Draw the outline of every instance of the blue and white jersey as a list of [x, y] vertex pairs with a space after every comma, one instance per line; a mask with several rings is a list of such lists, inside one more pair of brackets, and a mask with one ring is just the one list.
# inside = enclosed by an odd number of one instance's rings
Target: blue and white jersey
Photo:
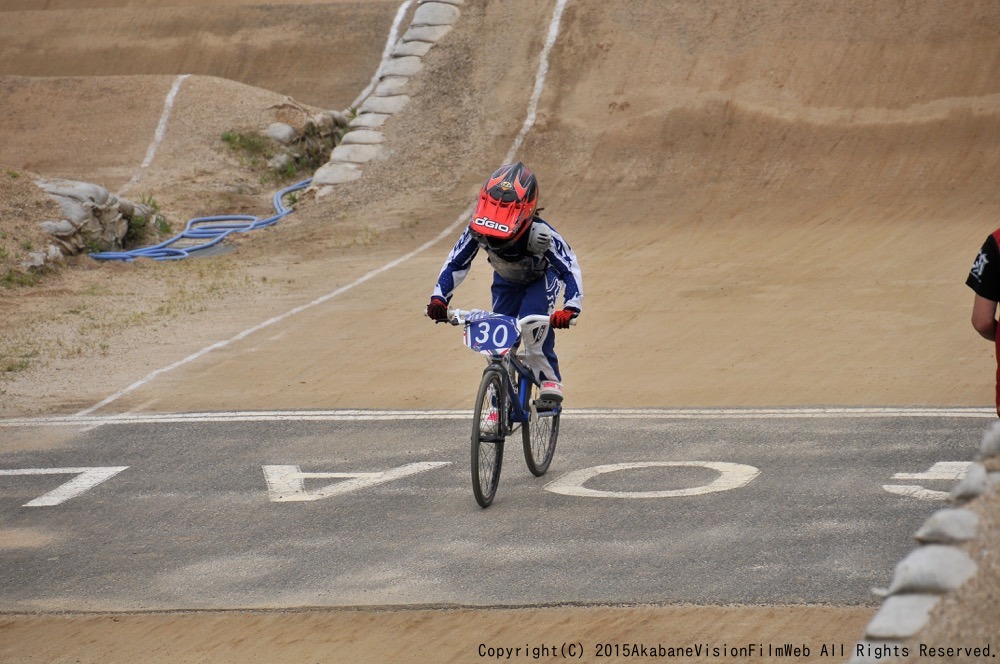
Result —
[[[489, 263], [500, 276], [513, 283], [527, 284], [542, 278], [548, 271], [564, 285], [564, 306], [581, 312], [583, 295], [582, 284], [582, 272], [576, 256], [569, 244], [545, 221], [536, 217], [533, 223], [545, 225], [553, 237], [544, 253], [534, 254], [527, 249], [528, 232], [509, 250], [497, 252], [486, 246], [482, 247], [487, 253]], [[455, 245], [441, 269], [433, 295], [449, 302], [455, 290], [467, 276], [473, 261], [481, 247], [467, 227]]]

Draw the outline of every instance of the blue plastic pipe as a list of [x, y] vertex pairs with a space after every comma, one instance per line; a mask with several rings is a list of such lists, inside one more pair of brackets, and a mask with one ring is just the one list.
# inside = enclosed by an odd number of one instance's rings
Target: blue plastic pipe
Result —
[[[273, 197], [273, 204], [276, 214], [265, 219], [249, 215], [225, 215], [195, 218], [187, 222], [184, 231], [172, 238], [156, 245], [119, 252], [100, 252], [88, 254], [96, 260], [118, 260], [130, 262], [143, 257], [155, 260], [177, 260], [185, 258], [196, 252], [214, 246], [233, 233], [243, 233], [275, 224], [293, 210], [284, 206], [283, 198], [290, 193], [307, 188], [313, 180], [307, 179], [280, 190]], [[176, 248], [171, 246], [183, 239], [205, 240], [204, 242], [183, 248]]]

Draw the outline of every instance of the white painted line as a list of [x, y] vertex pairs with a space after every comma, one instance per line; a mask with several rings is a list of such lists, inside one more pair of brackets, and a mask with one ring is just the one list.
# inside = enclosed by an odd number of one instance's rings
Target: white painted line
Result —
[[[161, 375], [192, 362], [214, 350], [220, 349], [262, 330], [336, 297], [356, 287], [414, 257], [453, 232], [458, 224], [454, 223], [434, 238], [412, 251], [364, 275], [352, 282], [334, 291], [243, 331], [229, 339], [217, 342], [165, 367], [156, 370], [91, 407], [79, 412], [78, 416], [86, 416], [113, 402], [144, 385]], [[464, 221], [471, 213], [472, 207], [459, 221]]]
[[[156, 370], [139, 380], [90, 407], [79, 412], [77, 416], [87, 416], [148, 383], [163, 374], [190, 363], [214, 350], [220, 349], [272, 325], [336, 297], [409, 260], [454, 233], [462, 224], [466, 223], [474, 209], [474, 201], [459, 216], [455, 221], [435, 237], [412, 251], [364, 275], [353, 282], [315, 300], [246, 330], [227, 340], [217, 342], [165, 367]], [[535, 86], [540, 97], [540, 86], [544, 85], [545, 74], [548, 68], [547, 56], [558, 32], [558, 26], [565, 0], [558, 0], [549, 29], [549, 36], [540, 61]], [[524, 125], [509, 154], [513, 154], [519, 146], [523, 136], [534, 122], [534, 109], [529, 101], [529, 113]], [[533, 92], [532, 99], [537, 107], [537, 98]]]
[[176, 97], [182, 84], [191, 75], [185, 74], [177, 77], [174, 82], [166, 98], [164, 108], [154, 136], [154, 140], [149, 147], [141, 167], [145, 169], [151, 165], [159, 146], [162, 142], [165, 136], [166, 130]]
[[[737, 463], [692, 461], [690, 462], [639, 462], [602, 465], [571, 472], [546, 485], [545, 490], [558, 494], [581, 497], [623, 498], [632, 499], [687, 497], [732, 490], [746, 486], [761, 473], [757, 467]], [[601, 474], [654, 467], [703, 467], [718, 472], [719, 476], [709, 484], [681, 489], [671, 489], [655, 491], [617, 491], [590, 489], [585, 487], [584, 483]]]
[[786, 408], [741, 408], [669, 409], [608, 409], [568, 410], [564, 411], [567, 417], [588, 419], [619, 418], [686, 419], [770, 419], [793, 418], [841, 418], [876, 417], [902, 418], [911, 417], [945, 417], [996, 418], [995, 408], [982, 407], [790, 407]]
[[[471, 419], [472, 410], [344, 410], [248, 411], [171, 413], [130, 413], [118, 415], [100, 415], [86, 414], [0, 419], [0, 428], [62, 426], [84, 428], [120, 424], [165, 424], [243, 422], [365, 421], [450, 420]], [[803, 419], [918, 418], [996, 419], [996, 411], [993, 407], [943, 408], [839, 407], [835, 408], [655, 409], [566, 409], [562, 414], [570, 420], [610, 420], [635, 419], [656, 420]]]
[[548, 71], [548, 60], [551, 49], [558, 36], [562, 16], [567, 0], [557, 0], [548, 30], [547, 38], [540, 56], [540, 61], [525, 120], [506, 157], [505, 163], [512, 162], [524, 139], [536, 121], [538, 103], [543, 90]]
[[119, 194], [123, 193], [134, 185], [138, 183], [141, 178], [142, 172], [152, 164], [159, 146], [163, 141], [176, 96], [182, 84], [190, 75], [186, 74], [177, 77], [167, 95], [162, 113], [152, 141], [148, 148], [140, 168], [126, 184], [119, 190]]
[[129, 466], [117, 467], [87, 467], [65, 468], [41, 468], [0, 470], [0, 476], [50, 475], [57, 474], [76, 474], [76, 477], [44, 495], [25, 504], [24, 507], [55, 506], [81, 494], [125, 470]]

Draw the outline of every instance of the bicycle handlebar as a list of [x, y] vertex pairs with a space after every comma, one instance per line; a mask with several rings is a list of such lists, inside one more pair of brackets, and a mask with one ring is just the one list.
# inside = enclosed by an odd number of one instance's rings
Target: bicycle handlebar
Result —
[[[448, 308], [448, 322], [453, 325], [460, 325], [464, 323], [468, 315], [472, 314], [473, 311], [454, 308]], [[550, 323], [550, 316], [542, 314], [532, 314], [518, 319], [518, 323], [522, 326], [540, 323]], [[570, 325], [576, 325], [576, 318], [570, 320]]]

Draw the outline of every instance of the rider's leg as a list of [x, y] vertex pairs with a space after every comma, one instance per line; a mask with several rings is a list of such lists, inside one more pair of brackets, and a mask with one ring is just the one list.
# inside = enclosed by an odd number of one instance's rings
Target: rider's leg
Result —
[[[546, 324], [524, 332], [525, 361], [543, 385], [543, 396], [550, 396], [557, 400], [561, 399], [561, 376], [558, 359], [555, 350], [555, 332]], [[526, 286], [524, 296], [518, 316], [522, 317], [534, 314], [550, 315], [554, 309], [561, 283], [552, 275], [548, 275]]]
[[[562, 283], [550, 272], [542, 278], [525, 285], [513, 283], [496, 274], [492, 285], [493, 307], [494, 312], [519, 318], [530, 315], [550, 315], [554, 309]], [[542, 384], [542, 395], [556, 401], [561, 400], [562, 396], [561, 375], [557, 356], [555, 352], [555, 334], [549, 325], [545, 324], [524, 331], [525, 362]]]

